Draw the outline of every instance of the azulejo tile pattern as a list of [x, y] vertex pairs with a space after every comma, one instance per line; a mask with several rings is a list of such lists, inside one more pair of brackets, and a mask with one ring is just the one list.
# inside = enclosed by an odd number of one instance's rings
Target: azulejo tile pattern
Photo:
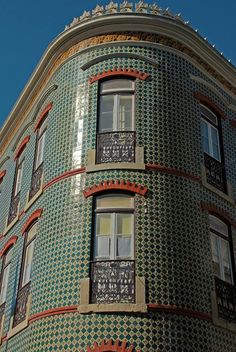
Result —
[[[203, 188], [201, 184], [184, 178], [155, 171], [118, 170], [114, 169], [72, 176], [64, 179], [48, 188], [9, 231], [1, 241], [1, 248], [12, 235], [20, 236], [14, 248], [5, 313], [4, 336], [8, 331], [18, 285], [23, 246], [22, 227], [29, 215], [39, 208], [43, 208], [43, 215], [39, 222], [33, 265], [31, 291], [32, 295], [31, 316], [53, 308], [80, 305], [80, 279], [89, 277], [89, 265], [91, 258], [91, 246], [93, 198], [84, 199], [82, 190], [105, 180], [123, 179], [146, 186], [149, 190], [147, 198], [135, 194], [135, 255], [137, 275], [146, 278], [146, 303], [174, 305], [205, 313], [211, 314], [211, 293], [213, 286], [208, 216], [201, 208], [202, 201], [214, 204], [228, 212], [232, 218], [236, 217], [235, 207], [218, 195]], [[150, 79], [136, 82], [136, 123], [137, 145], [144, 147], [145, 163], [161, 165], [179, 169], [200, 178], [203, 159], [200, 136], [200, 114], [199, 103], [194, 97], [194, 92], [198, 91], [207, 96], [224, 111], [229, 119], [236, 118], [215, 92], [191, 79], [190, 75], [198, 76], [210, 84], [231, 103], [233, 99], [213, 81], [190, 62], [177, 54], [156, 46], [148, 47], [138, 43], [134, 45], [115, 45], [111, 43], [103, 46], [92, 47], [68, 60], [55, 72], [44, 91], [54, 84], [59, 86], [47, 98], [38, 114], [52, 100], [53, 106], [49, 113], [44, 166], [44, 184], [69, 170], [86, 166], [88, 151], [96, 148], [97, 100], [98, 83], [89, 84], [89, 77], [116, 67], [136, 69], [150, 74]], [[126, 340], [142, 352], [170, 351], [193, 352], [234, 352], [236, 348], [236, 337], [234, 333], [214, 326], [211, 322], [162, 312], [150, 312], [146, 314], [125, 313], [109, 314], [80, 314], [76, 312], [42, 318], [33, 322], [21, 332], [2, 344], [0, 351], [22, 352], [79, 351], [103, 339]], [[6, 154], [11, 157], [3, 164], [7, 172], [1, 185], [3, 197], [0, 208], [0, 233], [4, 232], [4, 224], [8, 214], [14, 175], [14, 152], [11, 145]], [[222, 124], [227, 179], [236, 190], [236, 166], [234, 152], [235, 132], [227, 119]], [[32, 136], [25, 150], [25, 165], [19, 210], [24, 209], [32, 175], [36, 136], [31, 123], [22, 136]], [[114, 53], [133, 53], [155, 60], [157, 67], [141, 59], [128, 57], [111, 57], [95, 64], [83, 72], [81, 66], [100, 56]], [[26, 120], [25, 125], [32, 121], [34, 114], [33, 109]]]

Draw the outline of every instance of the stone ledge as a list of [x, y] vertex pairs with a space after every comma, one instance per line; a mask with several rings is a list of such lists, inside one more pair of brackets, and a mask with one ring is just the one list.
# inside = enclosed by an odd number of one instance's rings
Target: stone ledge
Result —
[[115, 304], [97, 304], [79, 305], [78, 310], [80, 314], [97, 313], [118, 312], [133, 312], [146, 313], [147, 311], [147, 305], [145, 304], [117, 303], [113, 303]]

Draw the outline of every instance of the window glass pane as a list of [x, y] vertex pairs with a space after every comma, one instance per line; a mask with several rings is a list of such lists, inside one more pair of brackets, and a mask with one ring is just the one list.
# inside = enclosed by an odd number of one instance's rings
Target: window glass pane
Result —
[[36, 241], [33, 241], [27, 246], [26, 251], [24, 264], [23, 275], [22, 282], [22, 286], [23, 286], [29, 282], [31, 277], [32, 265], [33, 254], [34, 246], [34, 242]]
[[221, 243], [221, 255], [222, 261], [223, 279], [228, 282], [232, 283], [232, 278], [231, 267], [230, 256], [229, 243], [226, 241], [222, 239], [220, 239]]
[[117, 257], [128, 258], [126, 257], [131, 258], [131, 236], [117, 236], [117, 254], [116, 252]]
[[208, 155], [210, 151], [209, 144], [208, 127], [208, 126], [206, 122], [203, 119], [201, 122], [201, 126], [202, 142], [204, 152], [208, 153]]
[[4, 266], [6, 266], [10, 261], [12, 257], [13, 247], [13, 245], [8, 251], [5, 256], [4, 262]]
[[210, 215], [209, 217], [210, 227], [220, 233], [226, 235], [224, 236], [228, 236], [228, 228], [227, 224], [226, 224], [219, 219], [214, 216]]
[[106, 214], [97, 214], [96, 219], [96, 234], [99, 235], [109, 235], [112, 233], [112, 229], [111, 227], [112, 223], [111, 218], [111, 214], [104, 213]]
[[46, 128], [47, 122], [47, 118], [45, 117], [39, 129], [38, 133], [39, 137], [42, 133], [42, 131], [43, 133]]
[[212, 234], [211, 237], [211, 241], [212, 255], [213, 271], [214, 275], [220, 278], [221, 278], [220, 265], [220, 259], [218, 249], [217, 238], [216, 236]]
[[102, 196], [97, 198], [97, 208], [133, 208], [133, 197], [126, 195], [112, 195], [110, 196]]
[[122, 90], [126, 89], [130, 90], [134, 89], [134, 81], [126, 79], [115, 79], [113, 80], [109, 80], [102, 83], [101, 84], [101, 92], [107, 91], [107, 90], [111, 91], [116, 90]]
[[201, 105], [201, 113], [211, 121], [215, 124], [217, 124], [217, 118], [215, 114], [209, 109], [206, 106], [202, 105]]
[[117, 127], [119, 131], [130, 130], [134, 129], [133, 128], [132, 123], [133, 100], [133, 96], [131, 95], [119, 95], [119, 105], [118, 109], [119, 113], [118, 120], [118, 125]]
[[0, 300], [0, 304], [4, 303], [6, 300], [7, 287], [8, 283], [10, 269], [10, 265], [6, 266], [8, 267], [5, 267], [3, 274], [1, 289]]
[[101, 258], [105, 258], [109, 259], [110, 255], [110, 237], [108, 236], [98, 236], [96, 237], [95, 252], [95, 256]]
[[115, 110], [114, 101], [114, 95], [106, 95], [100, 97], [100, 106], [99, 125], [99, 132], [106, 132], [113, 131], [115, 126], [114, 125], [114, 108]]
[[33, 239], [36, 235], [37, 229], [37, 223], [35, 223], [30, 229], [27, 234], [27, 242], [28, 242]]
[[17, 167], [17, 171], [16, 182], [15, 191], [14, 195], [17, 195], [21, 189], [22, 177], [23, 171], [23, 167], [24, 161], [22, 161], [20, 165]]
[[133, 232], [133, 214], [117, 214], [117, 234], [127, 235], [131, 235]]
[[218, 135], [218, 131], [213, 127], [211, 127], [212, 146], [212, 155], [215, 159], [220, 160], [219, 143]]
[[36, 169], [40, 166], [43, 161], [44, 151], [45, 141], [46, 131], [44, 131], [44, 132], [39, 139], [38, 142], [36, 156], [35, 170]]

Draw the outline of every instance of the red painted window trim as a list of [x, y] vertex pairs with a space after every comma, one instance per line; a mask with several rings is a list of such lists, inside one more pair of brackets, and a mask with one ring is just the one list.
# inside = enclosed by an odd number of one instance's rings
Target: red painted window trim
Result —
[[9, 248], [17, 242], [18, 238], [17, 236], [12, 236], [6, 243], [0, 253], [0, 257], [2, 257], [9, 249]]
[[29, 135], [25, 137], [20, 144], [16, 151], [14, 156], [14, 160], [16, 160], [21, 154], [25, 148], [30, 139], [30, 136]]
[[[87, 346], [86, 351], [89, 352], [108, 352], [112, 351], [117, 352], [134, 352], [134, 346], [132, 345], [128, 347], [126, 341], [123, 341], [110, 339], [107, 342], [104, 340], [103, 339], [101, 343], [94, 342], [93, 346]], [[139, 350], [137, 350], [137, 352], [142, 352]], [[85, 352], [83, 351], [82, 351], [80, 352]]]
[[194, 95], [195, 98], [208, 107], [212, 110], [223, 119], [226, 120], [227, 118], [224, 112], [217, 106], [206, 96], [199, 92], [195, 92]]
[[29, 216], [29, 217], [26, 221], [24, 225], [23, 226], [21, 232], [23, 236], [25, 233], [33, 222], [39, 218], [41, 217], [43, 210], [44, 209], [40, 208], [36, 210]]
[[144, 72], [139, 71], [132, 68], [114, 68], [114, 69], [103, 72], [89, 78], [89, 83], [91, 84], [102, 79], [113, 76], [119, 76], [123, 75], [128, 77], [137, 78], [141, 80], [146, 80], [149, 76], [149, 74]]
[[40, 115], [34, 127], [34, 132], [38, 131], [37, 130], [40, 126], [46, 117], [48, 112], [52, 109], [53, 105], [53, 102], [50, 102], [43, 110]]
[[201, 205], [202, 210], [206, 211], [213, 215], [215, 215], [223, 221], [225, 221], [227, 222], [236, 229], [236, 221], [232, 219], [228, 213], [222, 209], [210, 203], [206, 203], [202, 202]]
[[5, 177], [6, 173], [6, 170], [2, 170], [4, 171], [0, 171], [0, 185], [1, 183], [2, 182], [4, 177]]
[[93, 186], [88, 188], [83, 191], [84, 197], [86, 198], [100, 192], [114, 190], [128, 191], [134, 193], [141, 194], [139, 195], [145, 196], [148, 190], [148, 188], [142, 185], [138, 185], [132, 182], [121, 179], [122, 180], [109, 180], [101, 182], [97, 185], [93, 185]]

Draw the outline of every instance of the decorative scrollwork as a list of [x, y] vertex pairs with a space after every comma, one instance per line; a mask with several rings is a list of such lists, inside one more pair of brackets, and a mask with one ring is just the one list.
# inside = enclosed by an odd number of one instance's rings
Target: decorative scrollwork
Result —
[[18, 214], [18, 210], [20, 198], [20, 192], [18, 192], [18, 194], [14, 197], [13, 197], [11, 201], [9, 213], [8, 220], [8, 224], [9, 224], [16, 218]]
[[135, 132], [111, 132], [107, 133], [102, 133], [97, 135], [97, 158], [96, 163], [107, 163], [130, 162], [135, 162]]
[[226, 193], [226, 184], [225, 171], [223, 166], [222, 163], [208, 155], [209, 154], [204, 153], [204, 163], [206, 170], [206, 174], [207, 182], [215, 187], [221, 191]]
[[215, 278], [215, 288], [217, 300], [218, 310], [218, 314], [220, 318], [226, 319], [235, 323], [236, 323], [236, 288], [235, 286], [220, 279], [216, 277]]
[[33, 198], [33, 197], [40, 189], [42, 181], [43, 169], [43, 163], [41, 163], [37, 170], [35, 170], [32, 176], [31, 185], [29, 196], [29, 199]]
[[13, 327], [14, 327], [26, 319], [28, 298], [30, 291], [30, 282], [24, 286], [18, 291], [16, 303], [14, 318], [13, 323]]
[[135, 282], [134, 261], [128, 260], [114, 261], [97, 261], [91, 263], [91, 303], [135, 303], [135, 296], [134, 292]]

